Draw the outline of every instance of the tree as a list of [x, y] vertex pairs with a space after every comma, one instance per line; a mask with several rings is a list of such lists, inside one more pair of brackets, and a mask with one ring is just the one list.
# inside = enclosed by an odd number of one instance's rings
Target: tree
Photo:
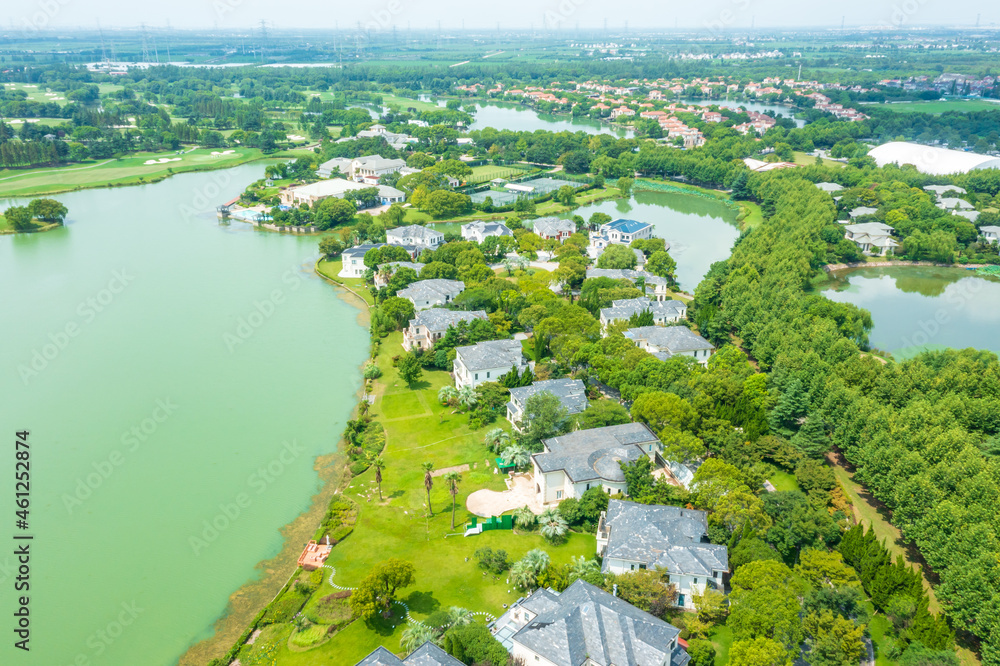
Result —
[[452, 497], [453, 503], [451, 522], [451, 526], [454, 531], [455, 527], [455, 515], [457, 502], [458, 484], [461, 480], [461, 474], [455, 471], [451, 471], [444, 474], [443, 478], [449, 485], [449, 491]]
[[470, 385], [465, 385], [458, 390], [457, 400], [468, 411], [477, 404], [478, 398], [475, 389]]
[[400, 646], [407, 654], [411, 653], [425, 643], [434, 639], [437, 633], [430, 627], [422, 623], [408, 623], [401, 636]]
[[484, 438], [484, 442], [492, 451], [497, 452], [505, 448], [510, 439], [510, 435], [501, 428], [495, 428], [488, 431]]
[[642, 456], [635, 460], [629, 462], [623, 461], [619, 461], [619, 465], [626, 482], [626, 493], [631, 497], [640, 497], [649, 491], [653, 487], [652, 464], [651, 459], [646, 456]]
[[538, 518], [538, 522], [540, 526], [540, 533], [549, 543], [554, 543], [563, 539], [567, 531], [568, 527], [567, 522], [555, 508], [548, 508]]
[[510, 657], [503, 645], [495, 638], [487, 627], [481, 623], [473, 623], [450, 628], [441, 639], [441, 645], [446, 652], [464, 663], [475, 664], [483, 666], [505, 666], [509, 663]]
[[67, 215], [68, 211], [65, 205], [54, 199], [42, 198], [30, 201], [27, 207], [29, 212], [33, 217], [46, 222], [55, 222], [62, 223]]
[[809, 643], [811, 648], [809, 661], [812, 666], [852, 666], [858, 663], [865, 650], [863, 638], [865, 628], [849, 619], [836, 615], [829, 611], [823, 611], [819, 613], [810, 613], [804, 618], [803, 623], [806, 634], [810, 636]]
[[698, 413], [686, 400], [675, 394], [657, 391], [644, 393], [635, 399], [632, 405], [631, 412], [634, 419], [648, 424], [656, 433], [670, 426], [678, 430], [692, 430], [697, 426], [699, 419]]
[[786, 666], [788, 659], [786, 649], [778, 642], [766, 637], [760, 637], [752, 639], [738, 640], [733, 643], [729, 655], [729, 666]]
[[953, 650], [934, 650], [926, 647], [919, 642], [915, 642], [910, 645], [901, 657], [899, 662], [900, 666], [959, 666], [960, 662]]
[[379, 307], [379, 311], [393, 326], [395, 330], [401, 328], [405, 325], [414, 317], [415, 311], [413, 304], [409, 299], [394, 296], [386, 299]]
[[721, 592], [712, 588], [706, 587], [703, 594], [692, 593], [692, 599], [697, 610], [698, 619], [709, 625], [714, 625], [719, 623], [725, 618], [726, 612], [726, 600], [725, 595]]
[[677, 596], [676, 587], [664, 585], [662, 575], [659, 571], [645, 569], [632, 571], [621, 574], [610, 574], [605, 577], [604, 590], [611, 592], [617, 587], [617, 596], [640, 609], [661, 617], [673, 606]]
[[333, 236], [325, 236], [320, 240], [319, 247], [320, 253], [327, 258], [331, 258], [340, 255], [344, 249], [344, 245], [340, 240]]
[[351, 222], [357, 212], [356, 206], [349, 200], [333, 197], [329, 197], [319, 202], [313, 211], [313, 219], [317, 227], [321, 230], [329, 229], [333, 227], [346, 225]]
[[530, 530], [538, 524], [537, 516], [534, 513], [528, 506], [524, 506], [515, 510], [514, 515], [514, 522], [516, 526]]
[[14, 231], [25, 231], [33, 228], [32, 220], [32, 216], [27, 207], [20, 206], [8, 207], [4, 212], [4, 216], [7, 222]]
[[687, 651], [690, 657], [689, 666], [714, 666], [716, 655], [715, 647], [709, 640], [703, 640], [692, 639], [688, 641], [688, 647]]
[[452, 401], [456, 400], [458, 395], [458, 390], [454, 387], [450, 385], [446, 385], [439, 389], [437, 396], [439, 401], [442, 405], [447, 405], [452, 403]]
[[594, 212], [588, 220], [588, 225], [591, 230], [597, 230], [603, 225], [612, 221], [611, 216], [605, 213], [599, 212]]
[[634, 183], [634, 179], [626, 176], [624, 176], [617, 179], [616, 186], [624, 197], [630, 197]]
[[[747, 564], [740, 568], [731, 578], [730, 614], [726, 624], [732, 629], [735, 641], [749, 641], [762, 638], [770, 639], [782, 646], [785, 658], [797, 651], [802, 639], [802, 626], [799, 618], [801, 589], [790, 569], [780, 562], [759, 561]], [[765, 660], [736, 662], [746, 664], [773, 663]]]
[[430, 493], [433, 486], [433, 478], [432, 471], [434, 466], [432, 462], [426, 462], [421, 465], [424, 472], [424, 486], [426, 490], [428, 512], [428, 516], [433, 515]]
[[805, 455], [814, 458], [822, 458], [830, 446], [826, 435], [825, 424], [819, 412], [813, 412], [806, 419], [804, 424], [800, 429], [791, 439], [791, 444]]
[[554, 198], [559, 202], [567, 206], [572, 206], [575, 201], [575, 191], [572, 186], [566, 185], [562, 185], [557, 191]]
[[644, 269], [653, 274], [667, 279], [668, 283], [672, 285], [676, 285], [676, 270], [677, 266], [675, 260], [665, 251], [657, 251], [649, 256]]
[[373, 460], [371, 465], [375, 472], [375, 479], [378, 489], [380, 501], [383, 501], [381, 485], [383, 479], [383, 475], [382, 471], [385, 467], [385, 462], [382, 457], [378, 457]]
[[387, 617], [395, 600], [395, 595], [398, 589], [410, 586], [415, 583], [415, 568], [412, 563], [393, 558], [375, 565], [366, 577], [353, 592], [350, 601], [351, 608], [354, 614], [368, 621], [380, 614]]
[[611, 244], [606, 247], [599, 257], [597, 263], [597, 267], [603, 269], [634, 269], [637, 263], [637, 258], [632, 250], [626, 246], [617, 244]]
[[631, 419], [627, 410], [617, 402], [605, 399], [593, 401], [577, 418], [578, 428], [583, 429], [590, 429], [629, 423]]
[[420, 362], [413, 353], [406, 353], [401, 358], [397, 367], [400, 378], [404, 380], [408, 387], [412, 388], [415, 383], [422, 377], [422, 368]]
[[541, 391], [530, 396], [525, 404], [524, 417], [527, 426], [523, 428], [523, 440], [528, 447], [535, 450], [543, 440], [567, 433], [571, 425], [568, 410], [555, 395], [548, 391]]
[[512, 445], [504, 448], [501, 454], [501, 458], [508, 464], [513, 464], [515, 468], [522, 468], [528, 465], [531, 461], [530, 452], [523, 447], [516, 445]]

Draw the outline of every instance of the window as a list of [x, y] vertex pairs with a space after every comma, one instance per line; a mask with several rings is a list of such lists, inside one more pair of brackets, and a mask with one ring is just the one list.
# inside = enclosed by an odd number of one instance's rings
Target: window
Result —
[[475, 380], [478, 380], [478, 373], [475, 373]]
[[561, 490], [557, 490], [556, 493], [556, 499], [562, 499], [563, 495], [563, 491]]
[[693, 584], [698, 584], [698, 578], [696, 577], [694, 578], [693, 579]]
[[486, 376], [487, 379], [491, 378], [490, 377], [490, 371], [487, 371]]
[[643, 570], [647, 569], [647, 565], [645, 564], [640, 564], [639, 567], [640, 570]]

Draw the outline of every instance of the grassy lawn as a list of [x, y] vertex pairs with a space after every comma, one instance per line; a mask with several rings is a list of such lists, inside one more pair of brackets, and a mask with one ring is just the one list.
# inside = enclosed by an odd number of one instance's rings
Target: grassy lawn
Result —
[[[416, 568], [416, 585], [401, 591], [398, 598], [407, 603], [414, 617], [422, 620], [453, 605], [498, 615], [523, 593], [507, 584], [504, 577], [484, 576], [472, 557], [476, 549], [486, 546], [505, 549], [513, 560], [519, 558], [532, 548], [544, 548], [555, 563], [567, 563], [575, 556], [593, 557], [596, 546], [594, 535], [572, 534], [566, 542], [557, 546], [547, 545], [539, 535], [494, 531], [467, 538], [460, 533], [470, 514], [463, 508], [468, 494], [481, 488], [504, 489], [502, 476], [493, 473], [493, 457], [481, 440], [489, 426], [478, 431], [469, 430], [466, 416], [440, 404], [435, 397], [439, 388], [452, 382], [447, 371], [426, 371], [414, 389], [408, 388], [391, 365], [391, 358], [402, 352], [400, 332], [384, 338], [377, 362], [382, 371], [371, 413], [385, 425], [387, 438], [382, 488], [384, 501], [380, 501], [371, 469], [355, 478], [343, 492], [358, 503], [361, 512], [353, 533], [331, 553], [327, 563], [337, 569], [335, 583], [355, 587], [376, 562], [394, 557], [412, 562]], [[283, 646], [276, 651], [277, 664], [356, 663], [380, 644], [397, 653], [404, 626], [398, 618], [369, 625], [357, 620], [332, 637], [330, 641], [308, 652], [292, 652]], [[428, 518], [421, 463], [432, 461], [437, 469], [466, 464], [457, 498], [456, 529], [451, 529], [451, 498], [446, 484], [437, 477], [430, 497], [434, 515]], [[334, 593], [327, 577], [312, 599]]]
[[777, 491], [795, 491], [800, 490], [799, 486], [793, 474], [779, 470], [772, 474], [769, 479]]
[[715, 662], [715, 666], [727, 666], [729, 659], [729, 652], [733, 641], [732, 632], [726, 625], [721, 625], [714, 628], [707, 637], [715, 647], [716, 653]]
[[383, 95], [383, 105], [387, 106], [394, 105], [398, 105], [403, 109], [414, 108], [418, 111], [424, 111], [435, 110], [441, 108], [434, 102], [427, 102], [391, 95]]
[[891, 630], [891, 624], [888, 618], [883, 615], [874, 615], [868, 625], [870, 634], [875, 648], [876, 657], [875, 666], [895, 666], [898, 662], [888, 659], [884, 654], [889, 642], [886, 634]]
[[[794, 163], [797, 164], [807, 166], [814, 165], [816, 162], [816, 157], [800, 151], [794, 151]], [[841, 168], [845, 166], [844, 163], [823, 158], [822, 161], [822, 166]]]
[[747, 201], [739, 201], [738, 204], [741, 210], [738, 218], [742, 230], [749, 230], [754, 228], [763, 223], [763, 214], [759, 204]]
[[948, 111], [954, 111], [969, 112], [1000, 109], [1000, 104], [986, 100], [972, 99], [967, 100], [961, 99], [950, 99], [943, 101], [938, 100], [928, 101], [912, 101], [874, 105], [862, 105], [858, 108], [862, 111], [868, 106], [878, 106], [878, 108], [887, 109], [898, 112], [912, 113], [914, 112], [938, 114]]
[[[27, 196], [70, 191], [84, 188], [129, 185], [156, 181], [177, 173], [191, 171], [226, 168], [262, 158], [263, 154], [256, 148], [237, 148], [232, 154], [212, 156], [213, 151], [221, 154], [222, 150], [199, 149], [192, 151], [157, 153], [143, 153], [120, 159], [98, 160], [71, 166], [24, 170], [0, 169], [0, 196]], [[147, 160], [172, 159], [180, 160], [146, 165]]]
[[364, 301], [370, 305], [374, 305], [374, 300], [364, 280], [360, 278], [342, 278], [337, 276], [342, 268], [342, 260], [338, 258], [334, 260], [322, 260], [318, 263], [317, 268], [320, 273], [332, 281], [346, 286], [359, 295]]

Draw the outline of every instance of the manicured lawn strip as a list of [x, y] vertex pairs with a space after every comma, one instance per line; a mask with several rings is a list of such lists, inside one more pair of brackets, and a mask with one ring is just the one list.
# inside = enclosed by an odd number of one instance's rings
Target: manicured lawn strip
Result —
[[518, 165], [498, 165], [488, 164], [472, 167], [472, 175], [468, 178], [468, 182], [477, 184], [487, 182], [497, 178], [509, 179], [509, 178], [522, 175], [531, 168]]
[[421, 112], [443, 108], [438, 106], [436, 102], [428, 102], [392, 95], [382, 95], [382, 102], [384, 106], [394, 105], [398, 105], [404, 110], [410, 108], [414, 108]]
[[738, 204], [741, 210], [739, 218], [741, 229], [745, 231], [752, 229], [759, 225], [763, 222], [763, 214], [759, 204], [747, 201], [739, 201]]
[[729, 659], [729, 653], [733, 640], [732, 632], [726, 625], [718, 625], [712, 629], [707, 638], [712, 642], [716, 649], [715, 666], [727, 666]]
[[778, 470], [768, 478], [777, 491], [796, 491], [800, 490], [799, 486], [793, 474]]
[[344, 278], [338, 277], [338, 273], [342, 270], [342, 259], [336, 259], [334, 260], [320, 260], [317, 265], [317, 270], [325, 277], [334, 282], [345, 286], [351, 289], [369, 305], [374, 305], [374, 300], [365, 281], [360, 278]]
[[861, 105], [857, 108], [864, 113], [866, 109], [873, 108], [887, 109], [896, 112], [911, 113], [921, 113], [940, 114], [947, 111], [971, 112], [1000, 109], [1000, 104], [984, 100], [973, 100], [953, 99], [955, 100], [912, 101], [873, 105]]
[[891, 624], [887, 617], [883, 615], [874, 615], [869, 623], [869, 630], [876, 654], [875, 666], [895, 666], [898, 662], [888, 659], [884, 654], [888, 644], [885, 634], [891, 629]]
[[[794, 163], [805, 166], [810, 166], [816, 164], [816, 157], [800, 151], [794, 151]], [[834, 160], [822, 158], [822, 165], [828, 167], [841, 168], [845, 166], [845, 163]]]

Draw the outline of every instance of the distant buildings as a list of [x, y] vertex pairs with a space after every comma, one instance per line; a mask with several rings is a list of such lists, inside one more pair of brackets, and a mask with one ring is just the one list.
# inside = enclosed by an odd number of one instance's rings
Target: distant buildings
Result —
[[444, 242], [444, 234], [432, 228], [418, 225], [410, 225], [386, 230], [386, 236], [387, 242], [391, 244], [412, 245], [422, 249], [429, 249], [434, 250]]
[[511, 236], [513, 235], [510, 229], [500, 222], [491, 222], [475, 221], [461, 226], [461, 235], [464, 240], [480, 243], [488, 237], [493, 236]]
[[1000, 243], [1000, 226], [988, 225], [990, 226], [982, 226], [979, 230], [982, 237], [985, 241], [992, 243]]
[[646, 326], [634, 328], [625, 331], [624, 336], [634, 342], [638, 347], [647, 351], [660, 360], [666, 360], [674, 356], [690, 356], [696, 359], [701, 365], [707, 365], [709, 358], [714, 350], [714, 346], [702, 337], [684, 326]]
[[419, 311], [403, 332], [403, 341], [402, 346], [408, 351], [415, 349], [428, 350], [447, 333], [448, 328], [455, 326], [462, 322], [468, 323], [477, 319], [486, 320], [488, 315], [483, 311], [456, 311], [439, 308], [432, 308]]
[[397, 297], [409, 299], [413, 304], [416, 311], [422, 310], [450, 303], [464, 290], [464, 283], [456, 280], [440, 279], [428, 279], [415, 282], [397, 292]]
[[532, 460], [536, 490], [540, 505], [554, 504], [571, 497], [578, 498], [591, 488], [598, 487], [610, 494], [626, 492], [627, 486], [619, 462], [631, 462], [646, 456], [655, 461], [660, 454], [662, 446], [658, 438], [644, 423], [631, 423], [620, 425], [577, 431], [543, 441], [543, 451], [532, 455]]
[[645, 505], [611, 498], [607, 510], [601, 514], [597, 530], [597, 554], [602, 557], [602, 572], [618, 574], [641, 569], [664, 569], [678, 593], [677, 606], [694, 609], [693, 594], [704, 594], [705, 588], [724, 589], [724, 576], [729, 570], [727, 546], [710, 543], [707, 534], [707, 512], [662, 505]]
[[510, 400], [507, 404], [507, 420], [519, 431], [528, 423], [523, 423], [526, 404], [530, 397], [541, 392], [549, 392], [559, 399], [562, 406], [566, 408], [570, 415], [583, 412], [587, 407], [586, 387], [581, 380], [573, 379], [553, 379], [555, 380], [537, 381], [529, 386], [514, 388], [510, 389]]
[[530, 367], [522, 352], [521, 342], [517, 340], [495, 340], [457, 348], [456, 357], [453, 363], [453, 373], [457, 389], [466, 386], [475, 387], [484, 382], [495, 381], [513, 369], [522, 374], [524, 369]]
[[893, 227], [877, 222], [870, 222], [858, 224], [845, 225], [845, 238], [857, 244], [862, 252], [884, 256], [899, 245], [892, 237]]
[[363, 261], [364, 256], [369, 250], [383, 247], [387, 244], [381, 243], [376, 244], [366, 244], [345, 249], [341, 256], [342, 264], [342, 268], [338, 275], [339, 277], [350, 278], [362, 278], [368, 269], [365, 265]]

